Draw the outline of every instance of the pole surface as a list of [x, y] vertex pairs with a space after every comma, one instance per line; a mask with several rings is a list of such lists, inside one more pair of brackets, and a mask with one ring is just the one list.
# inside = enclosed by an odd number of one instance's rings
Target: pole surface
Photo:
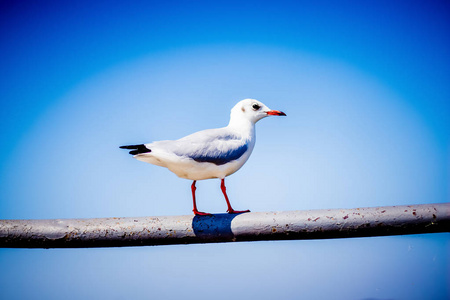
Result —
[[137, 217], [82, 219], [20, 220], [0, 220], [0, 248], [64, 248], [109, 247], [227, 242], [238, 241], [287, 240], [363, 237], [445, 232], [450, 232], [450, 203], [445, 203], [435, 204], [360, 208], [275, 212], [265, 212], [234, 214], [216, 214], [209, 216], [192, 216]]

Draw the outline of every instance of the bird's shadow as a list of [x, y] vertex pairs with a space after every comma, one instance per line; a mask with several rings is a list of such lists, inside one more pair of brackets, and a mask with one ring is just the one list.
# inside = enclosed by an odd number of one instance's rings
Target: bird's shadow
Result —
[[231, 223], [234, 218], [240, 214], [233, 214], [223, 213], [221, 214], [214, 214], [205, 216], [201, 216], [197, 215], [193, 218], [192, 223], [192, 227], [197, 238], [208, 240], [234, 240], [234, 235], [231, 229]]

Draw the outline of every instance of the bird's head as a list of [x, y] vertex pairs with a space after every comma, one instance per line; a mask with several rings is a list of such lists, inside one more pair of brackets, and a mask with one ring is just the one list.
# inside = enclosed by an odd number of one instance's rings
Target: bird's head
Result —
[[254, 124], [258, 121], [268, 116], [286, 116], [286, 114], [280, 111], [276, 110], [272, 110], [270, 109], [260, 101], [253, 99], [244, 99], [236, 104], [231, 111], [231, 118], [230, 123], [233, 121], [243, 120], [247, 120]]

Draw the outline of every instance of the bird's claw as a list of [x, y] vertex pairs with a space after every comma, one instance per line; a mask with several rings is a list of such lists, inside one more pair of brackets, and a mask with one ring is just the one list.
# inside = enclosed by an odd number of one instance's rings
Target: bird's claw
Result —
[[199, 216], [210, 216], [213, 214], [209, 213], [202, 212], [195, 210], [193, 210], [194, 214], [194, 215]]
[[226, 211], [230, 214], [237, 214], [250, 212], [250, 210], [238, 211], [237, 211], [233, 209], [229, 209]]

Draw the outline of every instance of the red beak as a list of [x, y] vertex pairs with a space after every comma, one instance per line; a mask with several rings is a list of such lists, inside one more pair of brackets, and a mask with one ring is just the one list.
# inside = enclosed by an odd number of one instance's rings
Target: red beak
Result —
[[287, 115], [283, 112], [275, 110], [271, 110], [267, 112], [267, 115], [284, 116], [285, 116]]

